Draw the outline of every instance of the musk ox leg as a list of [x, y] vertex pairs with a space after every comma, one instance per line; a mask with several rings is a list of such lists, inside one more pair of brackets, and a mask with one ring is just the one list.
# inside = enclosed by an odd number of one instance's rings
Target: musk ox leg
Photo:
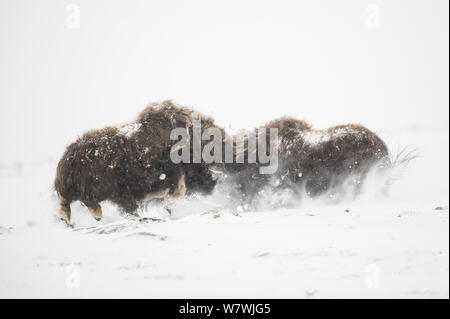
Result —
[[172, 207], [173, 203], [171, 199], [182, 197], [186, 195], [186, 191], [187, 191], [186, 187], [185, 178], [185, 174], [183, 173], [179, 179], [177, 185], [176, 189], [170, 194], [166, 195], [164, 198], [164, 209], [171, 215], [172, 211], [170, 207], [171, 205]]
[[95, 220], [100, 221], [102, 218], [102, 209], [100, 205], [98, 204], [91, 204], [89, 205], [85, 205], [87, 206], [90, 213], [94, 218]]
[[177, 186], [177, 187], [174, 191], [170, 196], [173, 198], [175, 198], [182, 197], [186, 195], [186, 189], [185, 178], [185, 174], [183, 173], [178, 181]]
[[136, 212], [138, 208], [138, 205], [135, 199], [129, 198], [119, 198], [121, 199], [116, 199], [112, 201], [119, 206], [122, 210], [124, 212], [129, 215], [131, 215], [139, 218], [140, 217], [138, 213]]
[[64, 197], [60, 196], [60, 207], [57, 213], [59, 218], [64, 221], [68, 224], [70, 223], [71, 211], [70, 205], [70, 201], [66, 200]]
[[146, 195], [144, 199], [143, 200], [144, 202], [148, 202], [152, 200], [153, 199], [164, 199], [164, 204], [165, 202], [167, 197], [170, 190], [171, 189], [167, 188], [166, 189], [153, 193]]

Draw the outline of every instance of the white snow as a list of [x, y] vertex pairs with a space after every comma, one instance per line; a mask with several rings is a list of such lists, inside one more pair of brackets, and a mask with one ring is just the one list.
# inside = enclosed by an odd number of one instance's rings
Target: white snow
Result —
[[314, 145], [326, 142], [330, 137], [331, 136], [327, 134], [323, 134], [323, 132], [310, 131], [306, 131], [306, 132], [302, 134], [302, 136], [307, 144]]
[[303, 131], [299, 130], [299, 135], [303, 138], [305, 142], [311, 146], [317, 146], [321, 143], [324, 143], [328, 141], [333, 138], [335, 139], [341, 137], [339, 136], [347, 135], [351, 134], [358, 137], [366, 133], [361, 133], [360, 131], [356, 130], [350, 126], [351, 127], [346, 127], [335, 129], [329, 133], [327, 130], [314, 130]]
[[236, 211], [223, 207], [224, 194], [216, 194], [207, 198], [197, 197], [175, 201], [172, 218], [158, 205], [149, 206], [141, 215], [162, 218], [164, 222], [137, 223], [121, 217], [113, 205], [103, 204], [104, 219], [97, 223], [79, 203], [72, 204], [72, 213], [75, 229], [67, 228], [55, 219], [57, 200], [51, 186], [56, 166], [56, 161], [0, 166], [1, 211], [0, 222], [0, 297], [84, 297], [178, 297], [183, 298], [252, 297], [324, 298], [341, 297], [449, 298], [448, 127], [438, 129], [402, 130], [381, 135], [394, 150], [396, 145], [415, 144], [421, 156], [409, 166], [401, 179], [394, 184], [389, 198], [382, 200], [368, 192], [359, 200], [332, 205], [316, 201], [304, 202], [301, 206], [254, 212]]
[[135, 134], [139, 129], [142, 125], [141, 123], [128, 123], [118, 127], [119, 133], [120, 134], [124, 135], [129, 138]]

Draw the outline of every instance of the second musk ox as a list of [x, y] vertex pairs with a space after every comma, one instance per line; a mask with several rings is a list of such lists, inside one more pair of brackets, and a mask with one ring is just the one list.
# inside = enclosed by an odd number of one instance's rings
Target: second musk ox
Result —
[[[227, 183], [232, 185], [231, 192], [238, 198], [240, 203], [257, 205], [260, 199], [258, 195], [267, 191], [288, 190], [293, 191], [297, 198], [303, 194], [312, 197], [344, 188], [350, 188], [355, 195], [359, 192], [369, 171], [374, 170], [381, 173], [391, 166], [388, 149], [382, 139], [368, 129], [360, 125], [352, 124], [335, 126], [322, 130], [316, 130], [304, 121], [287, 117], [283, 117], [272, 121], [251, 132], [243, 132], [234, 138], [244, 140], [244, 147], [239, 150], [235, 149], [235, 157], [249, 157], [249, 153], [253, 151], [257, 159], [255, 163], [225, 164], [224, 169]], [[278, 170], [273, 174], [260, 174], [261, 165], [258, 160], [258, 151], [249, 149], [248, 144], [249, 136], [253, 135], [257, 137], [262, 132], [268, 137], [270, 128], [277, 128], [278, 134], [276, 143], [278, 155]], [[269, 139], [265, 138], [267, 142], [266, 149], [270, 149]]]
[[68, 146], [58, 165], [54, 185], [60, 201], [58, 216], [69, 224], [71, 216], [70, 204], [74, 201], [81, 201], [98, 221], [102, 217], [101, 202], [107, 200], [116, 204], [126, 213], [135, 214], [140, 205], [154, 198], [163, 198], [166, 202], [172, 197], [179, 197], [192, 192], [210, 193], [216, 183], [205, 163], [193, 164], [175, 164], [170, 159], [170, 153], [175, 142], [170, 137], [172, 130], [176, 128], [184, 128], [192, 136], [193, 120], [201, 120], [202, 129], [216, 127], [212, 119], [190, 109], [176, 105], [169, 101], [158, 103], [152, 103], [141, 112], [135, 121], [119, 126], [113, 126], [87, 132], [76, 141]]

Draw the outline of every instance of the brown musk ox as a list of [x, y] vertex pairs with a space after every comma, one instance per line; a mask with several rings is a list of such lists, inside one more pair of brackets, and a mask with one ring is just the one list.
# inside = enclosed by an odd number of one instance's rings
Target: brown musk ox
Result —
[[194, 192], [210, 193], [216, 183], [206, 163], [173, 163], [170, 158], [171, 149], [175, 142], [170, 137], [172, 129], [185, 128], [192, 137], [193, 120], [201, 120], [201, 130], [215, 126], [213, 119], [185, 107], [176, 105], [169, 100], [159, 103], [151, 103], [139, 114], [136, 120], [124, 125], [89, 131], [68, 146], [57, 167], [54, 185], [60, 201], [59, 217], [69, 224], [71, 212], [70, 205], [73, 201], [81, 201], [98, 221], [102, 215], [100, 203], [107, 200], [116, 204], [126, 213], [135, 214], [140, 205], [154, 198], [162, 198], [166, 200], [172, 197], [177, 197]]
[[[349, 187], [355, 195], [359, 192], [368, 173], [373, 169], [382, 172], [391, 165], [388, 149], [384, 142], [375, 133], [360, 125], [351, 124], [335, 126], [322, 130], [313, 129], [309, 124], [303, 121], [288, 117], [281, 117], [270, 122], [251, 132], [241, 132], [239, 137], [244, 139], [245, 143], [244, 147], [240, 152], [235, 150], [235, 157], [240, 156], [247, 159], [249, 154], [248, 139], [249, 134], [262, 134], [260, 129], [265, 129], [268, 137], [268, 128], [275, 128], [278, 132], [277, 150], [278, 154], [278, 168], [274, 174], [261, 174], [259, 169], [263, 166], [257, 159], [256, 163], [225, 164], [226, 181], [222, 177], [221, 181], [232, 186], [231, 193], [243, 203], [257, 206], [261, 198], [257, 196], [265, 191], [288, 190], [293, 191], [296, 198], [305, 194], [310, 197], [315, 197], [325, 193]], [[269, 143], [267, 138], [266, 150], [269, 150]]]

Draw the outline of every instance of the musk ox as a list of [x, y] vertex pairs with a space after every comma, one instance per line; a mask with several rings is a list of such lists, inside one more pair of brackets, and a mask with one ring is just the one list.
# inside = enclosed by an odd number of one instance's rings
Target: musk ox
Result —
[[[256, 195], [269, 186], [271, 190], [292, 190], [296, 197], [305, 193], [311, 197], [317, 196], [329, 191], [336, 190], [346, 182], [346, 187], [351, 187], [356, 195], [360, 190], [365, 178], [371, 169], [382, 171], [391, 165], [388, 150], [384, 142], [374, 133], [362, 126], [353, 124], [336, 126], [323, 130], [315, 130], [307, 122], [287, 117], [283, 117], [272, 121], [251, 132], [241, 132], [238, 137], [245, 140], [245, 147], [239, 151], [235, 150], [235, 157], [239, 156], [248, 158], [249, 154], [248, 141], [248, 136], [252, 134], [261, 134], [261, 128], [265, 129], [274, 128], [278, 129], [278, 170], [273, 174], [260, 174], [261, 164], [258, 160], [254, 163], [226, 164], [223, 169], [226, 177], [226, 183], [233, 185], [231, 192], [242, 202], [248, 204], [258, 204], [259, 199]], [[267, 138], [266, 150], [270, 146]]]
[[210, 193], [216, 183], [206, 163], [187, 163], [175, 164], [170, 159], [171, 148], [175, 142], [170, 137], [171, 131], [176, 128], [184, 128], [192, 136], [192, 124], [194, 120], [201, 120], [202, 129], [216, 127], [212, 119], [190, 109], [176, 105], [169, 101], [150, 104], [141, 112], [135, 121], [119, 126], [89, 131], [68, 146], [57, 167], [54, 186], [59, 198], [60, 204], [58, 216], [69, 224], [71, 212], [70, 204], [74, 201], [81, 201], [98, 221], [102, 218], [101, 202], [107, 200], [117, 204], [125, 213], [134, 214], [140, 205], [154, 198], [163, 198], [166, 202], [172, 197], [178, 197], [193, 192]]

